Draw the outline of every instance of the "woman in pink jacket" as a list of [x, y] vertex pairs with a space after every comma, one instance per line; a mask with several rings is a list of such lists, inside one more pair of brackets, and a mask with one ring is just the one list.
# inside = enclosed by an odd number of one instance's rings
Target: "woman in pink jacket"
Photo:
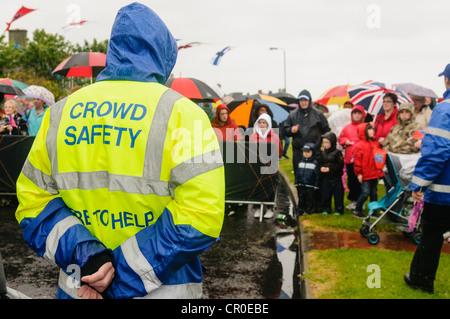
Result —
[[366, 113], [364, 107], [359, 105], [357, 105], [352, 108], [351, 115], [351, 123], [345, 126], [341, 132], [339, 136], [339, 144], [345, 149], [344, 162], [346, 167], [346, 171], [348, 180], [348, 184], [349, 192], [347, 198], [352, 202], [345, 208], [350, 210], [354, 210], [356, 206], [356, 202], [361, 192], [361, 185], [358, 180], [354, 173], [353, 166], [354, 168], [353, 159], [353, 151], [354, 147], [359, 140], [357, 129], [358, 125], [361, 124], [366, 116]]

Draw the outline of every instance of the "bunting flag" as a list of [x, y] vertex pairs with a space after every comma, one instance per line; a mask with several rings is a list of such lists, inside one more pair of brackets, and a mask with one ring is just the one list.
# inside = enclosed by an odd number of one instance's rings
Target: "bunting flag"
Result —
[[89, 21], [83, 20], [76, 22], [71, 22], [64, 26], [62, 28], [64, 32], [67, 32], [76, 27], [80, 27], [87, 23]]
[[35, 9], [30, 9], [23, 6], [16, 12], [16, 13], [13, 18], [9, 23], [5, 23], [7, 24], [7, 27], [4, 32], [8, 31], [9, 30], [12, 23], [18, 19], [31, 12], [37, 10]]
[[185, 49], [190, 48], [194, 46], [200, 45], [203, 43], [199, 42], [191, 42], [189, 43], [188, 43], [184, 45], [178, 46], [178, 51], [182, 50], [180, 49]]
[[225, 53], [226, 53], [231, 50], [231, 47], [229, 45], [222, 50], [216, 53], [216, 54], [213, 58], [211, 62], [212, 64], [217, 66], [220, 62]]

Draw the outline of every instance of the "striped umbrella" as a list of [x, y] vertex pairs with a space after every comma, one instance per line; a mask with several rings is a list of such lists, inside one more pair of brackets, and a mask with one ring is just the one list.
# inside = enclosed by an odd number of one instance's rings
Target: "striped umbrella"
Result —
[[349, 101], [350, 97], [348, 92], [348, 88], [352, 87], [349, 85], [340, 85], [329, 89], [320, 95], [318, 99], [314, 102], [316, 103], [324, 105], [338, 105], [343, 106], [345, 102]]
[[171, 78], [164, 84], [168, 87], [178, 92], [184, 96], [190, 99], [200, 101], [208, 102], [213, 102], [220, 99], [220, 96], [209, 86], [205, 83], [197, 79], [193, 78]]
[[61, 75], [67, 77], [81, 77], [90, 78], [95, 77], [105, 68], [106, 60], [106, 54], [99, 52], [81, 52], [67, 58], [63, 61], [53, 70], [53, 74]]
[[369, 114], [376, 115], [382, 110], [382, 101], [385, 94], [389, 92], [397, 94], [399, 104], [408, 102], [413, 103], [412, 99], [408, 95], [408, 94], [396, 88], [395, 86], [379, 82], [372, 81], [368, 81], [359, 85], [353, 86], [348, 89], [350, 100], [354, 105], [362, 105]]
[[22, 90], [28, 87], [28, 85], [20, 81], [7, 78], [0, 78], [0, 82], [8, 84], [18, 88]]

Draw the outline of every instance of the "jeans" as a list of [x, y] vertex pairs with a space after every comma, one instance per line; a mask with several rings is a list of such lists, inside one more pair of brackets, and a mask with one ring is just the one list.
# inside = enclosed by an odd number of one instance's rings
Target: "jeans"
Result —
[[449, 230], [450, 230], [450, 206], [443, 206], [424, 202], [424, 205], [422, 213], [422, 239], [416, 250], [415, 254], [411, 263], [410, 272], [412, 278], [429, 285], [434, 282], [439, 263], [440, 255], [443, 242], [443, 234]]
[[366, 200], [370, 197], [370, 201], [377, 201], [378, 199], [377, 193], [378, 179], [374, 179], [370, 180], [365, 180], [361, 185], [361, 193], [357, 200], [355, 211], [358, 212], [362, 212], [362, 207]]
[[290, 145], [290, 137], [284, 136], [283, 139], [284, 143], [283, 154], [282, 154], [283, 156], [287, 155], [287, 152]]

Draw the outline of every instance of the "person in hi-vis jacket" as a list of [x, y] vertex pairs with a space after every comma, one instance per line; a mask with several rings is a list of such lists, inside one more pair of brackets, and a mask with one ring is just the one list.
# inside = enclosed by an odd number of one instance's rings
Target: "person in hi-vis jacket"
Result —
[[18, 207], [16, 217], [23, 231], [24, 239], [36, 253], [60, 266], [57, 298], [202, 298], [202, 271], [198, 255], [216, 241], [222, 228], [225, 196], [224, 169], [217, 138], [204, 111], [191, 101], [164, 85], [176, 62], [177, 45], [168, 28], [152, 10], [140, 3], [133, 3], [120, 9], [114, 22], [108, 47], [106, 65], [94, 84], [81, 89], [52, 106], [47, 113], [17, 182]]

